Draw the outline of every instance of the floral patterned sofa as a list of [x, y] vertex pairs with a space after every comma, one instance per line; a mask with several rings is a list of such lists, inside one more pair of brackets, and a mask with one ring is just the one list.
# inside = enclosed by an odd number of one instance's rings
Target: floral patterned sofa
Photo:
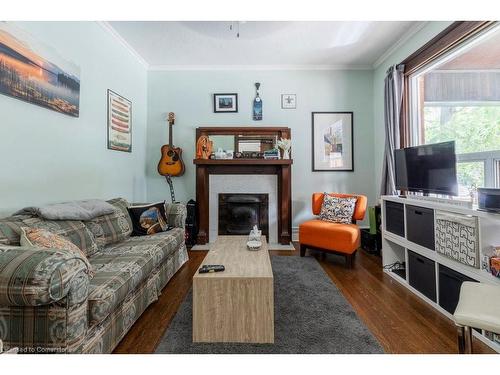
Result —
[[[0, 336], [5, 348], [18, 347], [22, 353], [110, 353], [148, 306], [156, 300], [164, 287], [171, 278], [188, 259], [184, 238], [185, 206], [180, 204], [166, 204], [167, 222], [175, 227], [167, 232], [147, 236], [131, 237], [132, 223], [127, 208], [128, 204], [126, 200], [118, 198], [108, 201], [116, 208], [115, 213], [98, 217], [90, 221], [51, 221], [28, 215], [15, 215], [0, 220]], [[80, 256], [63, 250], [26, 248], [19, 245], [21, 227], [43, 228], [65, 237], [83, 250], [92, 265], [95, 275], [90, 279], [87, 273], [87, 265]]]

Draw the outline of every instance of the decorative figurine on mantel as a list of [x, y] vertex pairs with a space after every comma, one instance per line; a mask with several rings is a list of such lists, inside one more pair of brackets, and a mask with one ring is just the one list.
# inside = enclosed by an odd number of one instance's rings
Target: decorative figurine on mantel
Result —
[[262, 244], [261, 240], [262, 232], [262, 231], [258, 229], [257, 225], [254, 225], [254, 226], [249, 235], [249, 238], [247, 244], [247, 248], [250, 250], [258, 250], [261, 248]]
[[282, 155], [282, 159], [290, 159], [290, 155], [289, 151], [291, 147], [291, 139], [281, 138], [276, 143], [279, 148], [283, 151]]
[[197, 142], [196, 149], [196, 158], [199, 159], [209, 159], [210, 156], [212, 152], [213, 147], [213, 143], [212, 142], [209, 138], [208, 136], [200, 136]]

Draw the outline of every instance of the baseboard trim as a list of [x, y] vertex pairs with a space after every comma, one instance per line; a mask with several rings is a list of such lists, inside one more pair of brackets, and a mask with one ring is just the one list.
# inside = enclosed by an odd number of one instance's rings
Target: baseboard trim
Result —
[[[292, 242], [298, 242], [299, 240], [299, 228], [298, 226], [296, 227], [292, 227]], [[209, 250], [209, 244], [205, 244], [207, 245], [196, 245], [190, 250], [200, 250], [205, 251]], [[280, 248], [273, 249], [270, 247], [274, 244], [269, 244], [270, 251], [271, 250], [286, 250], [288, 249]], [[361, 229], [366, 229], [370, 227], [365, 225], [364, 226], [360, 226]], [[286, 245], [281, 245], [277, 244], [275, 245], [282, 246], [288, 246]], [[292, 250], [294, 249], [289, 249]]]

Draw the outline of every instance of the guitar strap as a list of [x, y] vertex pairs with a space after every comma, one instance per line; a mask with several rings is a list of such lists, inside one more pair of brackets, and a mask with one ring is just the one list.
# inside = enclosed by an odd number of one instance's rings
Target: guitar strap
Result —
[[174, 188], [173, 183], [171, 177], [171, 175], [165, 175], [165, 177], [170, 189], [171, 199], [172, 203], [176, 203]]

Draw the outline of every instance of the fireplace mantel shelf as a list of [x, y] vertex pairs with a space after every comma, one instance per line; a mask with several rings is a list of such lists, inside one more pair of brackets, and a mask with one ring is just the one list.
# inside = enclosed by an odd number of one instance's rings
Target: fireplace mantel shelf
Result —
[[293, 159], [279, 159], [275, 160], [265, 159], [194, 159], [193, 163], [197, 165], [289, 165], [293, 164]]

